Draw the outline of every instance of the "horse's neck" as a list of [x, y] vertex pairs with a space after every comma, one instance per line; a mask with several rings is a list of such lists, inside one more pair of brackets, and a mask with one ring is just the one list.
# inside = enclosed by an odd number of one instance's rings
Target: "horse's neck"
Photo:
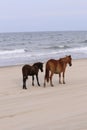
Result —
[[32, 66], [37, 66], [38, 68], [38, 64], [36, 63]]
[[59, 60], [59, 63], [63, 66], [61, 67], [66, 68], [67, 64], [67, 62], [65, 58], [63, 58]]

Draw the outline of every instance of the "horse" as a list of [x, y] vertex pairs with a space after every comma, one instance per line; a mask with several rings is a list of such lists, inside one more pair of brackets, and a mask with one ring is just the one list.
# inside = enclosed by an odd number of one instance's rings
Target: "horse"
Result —
[[38, 75], [39, 69], [42, 73], [43, 71], [43, 63], [41, 62], [36, 62], [38, 63], [34, 63], [32, 66], [27, 64], [22, 67], [23, 83], [23, 89], [27, 89], [26, 86], [26, 81], [28, 78], [28, 76], [32, 76], [32, 86], [34, 86], [34, 75], [36, 75], [37, 83], [39, 87], [40, 85], [38, 77]]
[[44, 84], [44, 88], [46, 85], [46, 80], [48, 83], [50, 78], [50, 85], [53, 86], [54, 86], [52, 82], [53, 73], [54, 74], [59, 74], [59, 84], [61, 84], [62, 83], [61, 80], [61, 73], [63, 73], [63, 80], [63, 84], [65, 84], [65, 79], [64, 81], [65, 76], [65, 72], [67, 64], [69, 64], [69, 66], [72, 66], [72, 60], [71, 55], [67, 56], [63, 57], [65, 58], [60, 58], [59, 60], [51, 59], [47, 61], [45, 71]]

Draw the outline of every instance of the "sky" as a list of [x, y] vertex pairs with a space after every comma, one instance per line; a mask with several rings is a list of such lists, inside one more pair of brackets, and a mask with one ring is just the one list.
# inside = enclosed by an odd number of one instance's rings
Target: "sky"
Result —
[[82, 30], [87, 30], [87, 0], [0, 0], [0, 32], [24, 32], [43, 31], [70, 31], [77, 30], [75, 31]]

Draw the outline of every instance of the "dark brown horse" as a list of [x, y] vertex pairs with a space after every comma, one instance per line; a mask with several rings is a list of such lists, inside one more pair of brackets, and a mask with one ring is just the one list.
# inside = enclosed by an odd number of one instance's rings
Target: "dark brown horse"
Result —
[[67, 64], [69, 64], [70, 67], [72, 64], [72, 60], [71, 55], [65, 57], [63, 58], [58, 59], [60, 60], [51, 59], [47, 61], [46, 66], [45, 75], [44, 82], [44, 86], [46, 86], [46, 80], [48, 83], [50, 78], [50, 85], [53, 86], [52, 79], [54, 73], [57, 74], [59, 74], [59, 83], [61, 84], [62, 83], [61, 80], [61, 73], [63, 73], [63, 84], [65, 84], [64, 75], [65, 77], [65, 72]]
[[39, 62], [36, 63], [35, 62], [32, 66], [30, 65], [24, 65], [22, 69], [23, 79], [23, 89], [27, 89], [26, 86], [26, 81], [28, 78], [28, 76], [32, 76], [32, 84], [34, 87], [34, 75], [36, 75], [37, 82], [38, 86], [40, 86], [38, 76], [39, 69], [40, 69], [42, 73], [43, 71], [43, 63]]

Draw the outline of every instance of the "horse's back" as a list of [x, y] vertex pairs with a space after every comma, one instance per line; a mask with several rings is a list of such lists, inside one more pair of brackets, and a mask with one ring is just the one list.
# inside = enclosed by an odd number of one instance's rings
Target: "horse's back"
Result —
[[31, 66], [26, 64], [26, 66], [25, 64], [22, 68], [22, 74], [25, 75], [23, 76], [28, 75], [29, 71], [31, 67]]
[[37, 74], [39, 70], [37, 66], [35, 65], [30, 66], [32, 65], [26, 65], [28, 64], [24, 65], [22, 69], [22, 73], [25, 77], [26, 74], [27, 76], [30, 75], [31, 76]]
[[56, 65], [57, 64], [57, 60], [53, 59], [51, 59], [47, 61], [47, 65], [48, 64]]
[[50, 70], [55, 70], [55, 69], [57, 65], [57, 60], [53, 59], [49, 59], [51, 60], [48, 60], [46, 64], [46, 68], [48, 68]]
[[63, 66], [62, 62], [60, 62], [60, 60], [51, 59], [47, 61], [46, 65], [46, 69], [48, 69], [53, 72], [57, 74], [61, 72], [62, 72]]
[[31, 68], [31, 66], [26, 64], [26, 66], [25, 64], [22, 68], [22, 71], [27, 70]]

